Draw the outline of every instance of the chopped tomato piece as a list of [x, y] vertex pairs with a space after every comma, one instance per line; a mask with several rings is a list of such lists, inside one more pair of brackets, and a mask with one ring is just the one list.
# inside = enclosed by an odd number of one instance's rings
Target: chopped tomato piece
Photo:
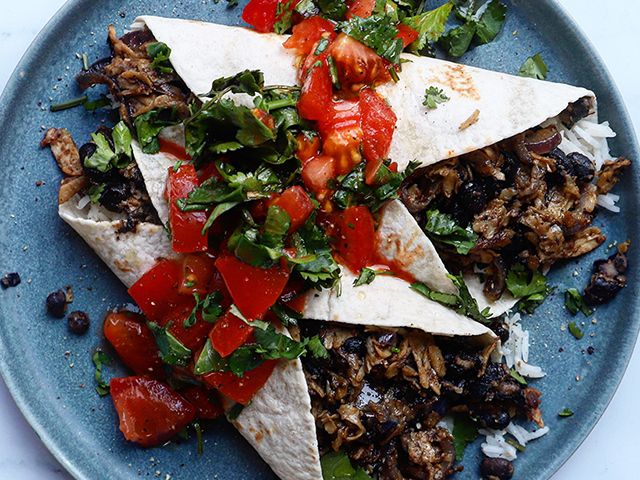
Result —
[[336, 65], [341, 86], [343, 90], [348, 90], [357, 91], [364, 85], [369, 85], [383, 81], [387, 82], [390, 78], [387, 68], [388, 63], [373, 50], [348, 35], [341, 33], [336, 38], [329, 48], [329, 53], [333, 58]]
[[112, 399], [120, 420], [120, 429], [127, 440], [135, 442], [144, 447], [151, 447], [160, 445], [169, 440], [195, 419], [197, 410], [180, 395], [172, 390], [168, 385], [159, 381], [142, 376], [132, 376], [124, 378], [115, 378], [110, 381], [110, 390]]
[[245, 317], [251, 320], [259, 318], [275, 303], [283, 290], [289, 277], [289, 270], [280, 266], [263, 269], [249, 265], [230, 255], [226, 255], [217, 259], [215, 264], [222, 276], [229, 292], [235, 304]]
[[235, 351], [237, 348], [246, 343], [253, 333], [254, 328], [247, 324], [242, 320], [231, 313], [232, 312], [228, 312], [216, 322], [209, 334], [209, 338], [213, 347], [222, 357], [226, 357]]
[[321, 155], [307, 162], [302, 169], [301, 175], [305, 186], [311, 190], [319, 200], [323, 200], [329, 190], [327, 182], [336, 177], [336, 173], [335, 160], [331, 157]]
[[147, 375], [157, 378], [162, 377], [164, 373], [157, 346], [152, 333], [147, 326], [143, 316], [132, 312], [124, 311], [108, 312], [103, 327], [104, 336], [113, 347], [125, 365], [138, 375]]
[[319, 136], [315, 135], [309, 137], [302, 133], [297, 136], [297, 145], [296, 156], [300, 161], [303, 165], [313, 158], [318, 155], [320, 147], [320, 140]]
[[318, 60], [319, 65], [312, 64], [304, 79], [298, 104], [298, 110], [301, 116], [309, 120], [320, 120], [324, 119], [332, 102], [333, 94], [333, 88], [328, 66], [325, 60]]
[[190, 160], [191, 158], [186, 151], [185, 147], [169, 140], [159, 137], [160, 152], [166, 153], [171, 155], [175, 157], [179, 160]]
[[362, 117], [363, 145], [363, 153], [367, 161], [367, 165], [365, 171], [365, 182], [371, 186], [374, 182], [376, 174], [382, 163], [383, 159], [387, 157], [394, 132], [397, 119], [396, 115], [386, 101], [370, 88], [364, 88], [360, 94], [360, 98]]
[[202, 295], [207, 293], [210, 282], [216, 270], [214, 263], [215, 259], [205, 254], [191, 254], [185, 256], [182, 262], [182, 276], [178, 290], [180, 294], [187, 295], [191, 295], [195, 293]]
[[209, 333], [213, 326], [211, 323], [206, 322], [202, 319], [201, 312], [197, 311], [195, 316], [196, 320], [194, 324], [190, 326], [185, 326], [185, 322], [189, 317], [195, 307], [196, 303], [194, 298], [185, 296], [182, 304], [176, 307], [167, 314], [160, 323], [163, 326], [170, 325], [167, 330], [186, 347], [193, 351], [197, 350], [203, 346]]
[[179, 253], [188, 253], [208, 250], [208, 236], [202, 234], [202, 230], [207, 220], [207, 212], [201, 211], [183, 212], [175, 202], [179, 199], [185, 198], [199, 185], [199, 181], [194, 166], [190, 164], [184, 164], [176, 172], [173, 167], [169, 168], [169, 173], [167, 187], [167, 195], [169, 203], [171, 232], [172, 236], [172, 249]]
[[293, 27], [292, 34], [290, 38], [284, 43], [284, 47], [295, 50], [298, 55], [306, 56], [315, 48], [318, 41], [322, 38], [326, 38], [330, 41], [334, 39], [336, 35], [334, 31], [335, 25], [330, 21], [318, 16], [313, 16], [304, 20]]
[[197, 412], [197, 417], [206, 420], [213, 420], [223, 415], [224, 412], [222, 406], [216, 401], [211, 399], [212, 393], [200, 387], [193, 386], [179, 392], [190, 404], [194, 406]]
[[211, 178], [215, 178], [222, 181], [222, 177], [219, 172], [216, 166], [215, 162], [209, 162], [197, 171], [200, 184], [201, 184], [205, 181]]
[[257, 31], [262, 33], [273, 32], [276, 21], [286, 12], [282, 12], [279, 16], [277, 11], [279, 2], [283, 4], [291, 11], [296, 7], [300, 0], [291, 0], [290, 3], [286, 0], [251, 0], [244, 9], [242, 15], [243, 20], [254, 27]]
[[357, 273], [364, 267], [370, 264], [373, 258], [375, 249], [375, 241], [374, 220], [368, 208], [364, 206], [357, 206], [348, 208], [342, 212], [332, 214], [330, 219], [336, 231], [330, 233], [333, 238], [335, 251], [345, 264], [352, 272]]
[[367, 18], [371, 16], [376, 5], [376, 0], [354, 0], [349, 6], [346, 16], [348, 19], [357, 16], [363, 18]]
[[419, 36], [419, 34], [416, 30], [409, 26], [403, 23], [399, 23], [397, 26], [398, 32], [397, 38], [401, 39], [405, 48], [409, 45], [417, 40]]
[[304, 224], [313, 211], [315, 207], [309, 196], [301, 186], [293, 186], [284, 191], [280, 196], [275, 199], [270, 203], [282, 209], [289, 215], [291, 222], [289, 233], [294, 232]]
[[262, 388], [269, 378], [276, 365], [276, 360], [271, 360], [265, 362], [261, 365], [253, 370], [245, 372], [242, 378], [231, 372], [214, 372], [204, 375], [203, 379], [206, 384], [218, 390], [225, 396], [234, 401], [243, 405], [247, 405], [256, 393]]
[[143, 275], [133, 286], [129, 288], [128, 292], [148, 319], [157, 322], [174, 307], [182, 303], [183, 296], [179, 294], [178, 290], [182, 276], [181, 267], [180, 263], [175, 260], [164, 259], [159, 262], [150, 270]]

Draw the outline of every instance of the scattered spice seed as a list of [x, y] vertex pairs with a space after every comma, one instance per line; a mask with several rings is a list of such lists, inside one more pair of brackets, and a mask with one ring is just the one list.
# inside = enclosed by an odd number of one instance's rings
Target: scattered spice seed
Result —
[[19, 285], [21, 282], [21, 278], [17, 272], [14, 272], [3, 275], [5, 276], [0, 280], [0, 284], [3, 289], [5, 289]]
[[73, 333], [78, 335], [82, 335], [88, 331], [90, 323], [89, 316], [85, 312], [81, 311], [74, 311], [69, 314], [67, 318], [69, 330]]

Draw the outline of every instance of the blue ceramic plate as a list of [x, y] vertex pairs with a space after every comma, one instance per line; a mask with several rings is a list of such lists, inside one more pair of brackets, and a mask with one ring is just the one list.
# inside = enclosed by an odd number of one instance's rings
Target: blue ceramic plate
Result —
[[[37, 38], [14, 73], [0, 101], [0, 155], [3, 165], [0, 187], [0, 270], [20, 272], [23, 282], [19, 287], [0, 292], [0, 369], [24, 415], [63, 466], [78, 479], [118, 479], [169, 475], [174, 479], [272, 479], [273, 474], [236, 432], [222, 421], [206, 432], [205, 454], [198, 457], [194, 440], [147, 451], [126, 443], [118, 430], [117, 418], [109, 398], [99, 398], [94, 391], [91, 351], [101, 342], [100, 322], [107, 308], [129, 301], [124, 288], [77, 235], [58, 218], [56, 210], [59, 173], [48, 152], [37, 148], [45, 127], [66, 126], [79, 139], [85, 138], [104, 119], [104, 113], [88, 114], [81, 108], [54, 114], [48, 112], [48, 104], [79, 95], [73, 76], [82, 67], [75, 52], [86, 52], [92, 62], [106, 55], [106, 26], [113, 22], [121, 33], [139, 13], [192, 18], [238, 25], [241, 9], [199, 0], [172, 2], [114, 0], [107, 2], [73, 0], [68, 2]], [[533, 315], [522, 321], [532, 334], [532, 361], [542, 366], [549, 375], [534, 385], [543, 391], [543, 409], [552, 433], [531, 444], [516, 462], [517, 478], [547, 479], [584, 440], [610, 401], [624, 373], [640, 324], [637, 281], [639, 264], [632, 249], [630, 284], [614, 302], [596, 311], [597, 324], [585, 320], [585, 337], [578, 342], [563, 327], [570, 320], [563, 308], [562, 292], [569, 287], [583, 288], [590, 274], [592, 261], [609, 253], [606, 244], [587, 257], [555, 269], [550, 278], [557, 292]], [[462, 59], [464, 63], [515, 74], [526, 57], [541, 51], [550, 68], [549, 79], [589, 87], [598, 95], [601, 118], [609, 120], [618, 137], [611, 142], [612, 152], [640, 160], [631, 124], [613, 80], [593, 48], [563, 11], [552, 0], [514, 0], [509, 3], [508, 21], [498, 41], [471, 51]], [[638, 192], [639, 171], [635, 167], [616, 190], [622, 194], [622, 214], [601, 213], [597, 219], [611, 241], [638, 240], [637, 224], [627, 220], [630, 213], [640, 211]], [[76, 296], [72, 307], [87, 311], [93, 320], [90, 333], [82, 337], [68, 335], [65, 322], [47, 317], [43, 302], [50, 291], [72, 284]], [[464, 472], [456, 478], [478, 478], [479, 445], [478, 441], [467, 450]], [[559, 419], [556, 414], [566, 406], [577, 412], [569, 419]], [[595, 347], [592, 356], [584, 352], [588, 346]], [[117, 367], [110, 367], [109, 374], [119, 374]]]

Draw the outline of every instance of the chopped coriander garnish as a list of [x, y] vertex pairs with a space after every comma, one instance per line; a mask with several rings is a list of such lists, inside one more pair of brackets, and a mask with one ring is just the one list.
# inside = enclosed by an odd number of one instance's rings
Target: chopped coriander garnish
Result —
[[88, 168], [92, 168], [104, 173], [114, 168], [122, 168], [128, 165], [132, 158], [132, 152], [131, 148], [132, 136], [130, 130], [122, 120], [112, 129], [112, 136], [114, 147], [112, 150], [109, 140], [101, 133], [93, 133], [91, 137], [97, 148], [92, 155], [84, 159], [84, 166]]
[[83, 95], [83, 96], [68, 100], [64, 102], [53, 104], [49, 107], [51, 112], [56, 112], [65, 110], [79, 106], [84, 104], [88, 99], [87, 95]]
[[243, 410], [244, 410], [245, 406], [241, 404], [237, 403], [227, 411], [226, 415], [228, 419], [228, 420], [232, 421], [236, 420]]
[[171, 52], [171, 50], [164, 42], [154, 42], [147, 45], [147, 52], [152, 59], [151, 67], [160, 73], [165, 74], [173, 73], [174, 71], [169, 60]]
[[454, 424], [452, 433], [456, 455], [456, 460], [459, 461], [463, 460], [466, 446], [477, 438], [478, 434], [477, 426], [472, 419], [465, 415], [456, 415], [454, 418]]
[[432, 42], [438, 41], [444, 32], [446, 24], [452, 10], [453, 6], [452, 2], [448, 2], [433, 10], [429, 11], [413, 16], [404, 18], [402, 22], [418, 32], [418, 39], [407, 47], [411, 52], [418, 53], [422, 51]]
[[95, 388], [97, 393], [101, 396], [105, 396], [109, 394], [110, 390], [109, 384], [102, 379], [102, 370], [104, 365], [108, 365], [111, 363], [111, 359], [101, 350], [96, 350], [92, 358], [95, 368], [94, 375], [97, 385]]
[[527, 381], [526, 380], [521, 374], [516, 371], [514, 367], [512, 367], [509, 372], [511, 377], [515, 379], [516, 381], [522, 385], [526, 386], [527, 385]]
[[454, 247], [457, 253], [463, 255], [467, 255], [476, 244], [478, 236], [469, 225], [465, 229], [457, 224], [456, 220], [451, 215], [439, 212], [441, 211], [434, 209], [427, 211], [427, 220], [424, 229], [428, 236], [434, 241], [438, 243]]
[[577, 289], [573, 288], [569, 288], [565, 293], [565, 307], [572, 315], [576, 315], [579, 311], [583, 313], [583, 315], [588, 316], [593, 313], [593, 309], [591, 309]]
[[284, 304], [279, 302], [273, 305], [270, 309], [278, 318], [284, 326], [297, 325], [298, 320], [302, 319], [302, 314], [296, 311]]
[[197, 321], [197, 313], [200, 312], [203, 321], [210, 323], [214, 323], [222, 313], [223, 309], [219, 302], [222, 300], [222, 294], [218, 291], [216, 291], [211, 293], [207, 294], [205, 298], [201, 300], [199, 294], [195, 293], [193, 295], [196, 302], [189, 316], [185, 319], [183, 324], [185, 328], [191, 328]]
[[569, 332], [578, 340], [582, 339], [584, 337], [584, 333], [580, 327], [573, 321], [568, 323], [568, 328]]
[[442, 89], [434, 86], [431, 86], [426, 89], [424, 98], [423, 105], [429, 109], [436, 109], [438, 105], [446, 102], [451, 99], [446, 95]]
[[569, 408], [565, 408], [559, 412], [558, 415], [560, 417], [566, 418], [574, 415], [574, 412]]
[[102, 95], [102, 96], [95, 100], [91, 101], [87, 100], [83, 105], [86, 111], [92, 112], [102, 108], [111, 106], [111, 101], [107, 96]]
[[199, 422], [195, 422], [192, 424], [196, 434], [197, 442], [197, 454], [201, 456], [204, 452], [204, 445], [202, 433], [202, 429]]
[[148, 321], [147, 324], [153, 333], [162, 361], [169, 365], [187, 366], [191, 358], [192, 351], [185, 346], [174, 336], [168, 330], [171, 325], [170, 321], [164, 328], [155, 323]]
[[329, 69], [330, 76], [333, 86], [337, 90], [341, 90], [341, 85], [339, 80], [338, 71], [336, 64], [332, 56], [327, 56], [327, 61]]
[[540, 53], [534, 54], [534, 56], [527, 58], [519, 70], [518, 74], [523, 77], [528, 77], [542, 80], [546, 79], [548, 72], [548, 68], [542, 57]]
[[376, 14], [365, 19], [355, 16], [344, 22], [340, 22], [338, 26], [340, 30], [372, 49], [379, 55], [393, 64], [398, 64], [400, 61], [400, 55], [403, 49], [403, 45], [402, 41], [398, 36], [398, 30], [393, 21], [389, 16]]
[[101, 197], [106, 187], [106, 183], [102, 183], [100, 184], [96, 184], [92, 185], [88, 188], [87, 193], [92, 203], [95, 204], [99, 203]]
[[516, 440], [509, 437], [505, 439], [506, 443], [507, 443], [515, 448], [520, 452], [525, 452], [526, 448], [525, 446], [521, 444]]
[[355, 287], [371, 284], [376, 276], [376, 271], [370, 268], [364, 267], [360, 272], [359, 276], [354, 280], [353, 285]]
[[492, 0], [487, 3], [473, 0], [456, 2], [455, 12], [458, 19], [465, 23], [450, 30], [442, 37], [441, 42], [448, 54], [455, 57], [459, 57], [468, 51], [472, 44], [485, 44], [495, 39], [503, 27], [506, 16], [506, 6], [497, 0]]
[[506, 282], [507, 290], [516, 298], [521, 299], [518, 304], [519, 310], [531, 313], [538, 307], [551, 292], [552, 288], [547, 284], [546, 277], [538, 271], [532, 271], [520, 264], [517, 264], [512, 267], [507, 275]]

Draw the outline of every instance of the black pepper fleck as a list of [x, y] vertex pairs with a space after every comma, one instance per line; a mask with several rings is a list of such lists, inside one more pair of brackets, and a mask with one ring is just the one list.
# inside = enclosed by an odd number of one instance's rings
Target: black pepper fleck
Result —
[[78, 335], [82, 335], [88, 331], [90, 322], [89, 317], [85, 312], [81, 311], [74, 311], [69, 314], [67, 318], [68, 322], [68, 327], [71, 332]]
[[3, 276], [0, 280], [0, 284], [3, 289], [5, 289], [19, 285], [21, 283], [21, 279], [18, 273], [14, 272], [12, 273], [8, 273]]
[[594, 351], [595, 353], [595, 348], [592, 346], [588, 346], [586, 351], [589, 355], [593, 355]]
[[58, 290], [51, 293], [47, 296], [46, 303], [46, 308], [48, 313], [52, 316], [56, 318], [63, 318], [65, 315], [67, 307], [67, 302], [66, 293], [62, 290]]

